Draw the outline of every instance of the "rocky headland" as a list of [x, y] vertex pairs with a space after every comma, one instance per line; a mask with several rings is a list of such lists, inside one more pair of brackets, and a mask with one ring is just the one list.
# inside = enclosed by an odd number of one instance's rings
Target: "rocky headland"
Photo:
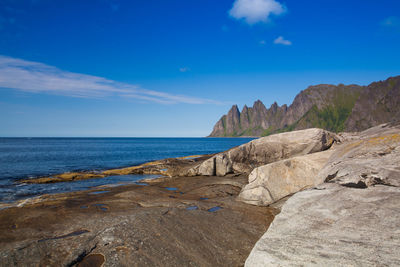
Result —
[[320, 128], [334, 132], [353, 131], [362, 131], [377, 125], [388, 122], [399, 122], [400, 114], [400, 76], [395, 76], [384, 81], [374, 82], [367, 86], [351, 85], [340, 84], [336, 85], [323, 84], [311, 86], [300, 92], [289, 106], [285, 104], [280, 106], [275, 102], [268, 108], [259, 100], [255, 101], [252, 107], [244, 106], [241, 112], [236, 104], [216, 123], [210, 135], [212, 137], [255, 136], [265, 136], [277, 133], [310, 128]]
[[[157, 173], [165, 175], [157, 179], [143, 181], [139, 184], [114, 187], [102, 187], [87, 191], [43, 196], [2, 206], [0, 213], [0, 257], [2, 266], [86, 266], [243, 266], [302, 266], [306, 265], [325, 266], [400, 266], [400, 125], [384, 124], [361, 132], [336, 133], [316, 128], [282, 133], [260, 138], [218, 154], [160, 161], [129, 168], [106, 171], [100, 175], [115, 173]], [[63, 176], [54, 176], [38, 182], [55, 182]], [[70, 175], [83, 179], [92, 178], [80, 173]]]

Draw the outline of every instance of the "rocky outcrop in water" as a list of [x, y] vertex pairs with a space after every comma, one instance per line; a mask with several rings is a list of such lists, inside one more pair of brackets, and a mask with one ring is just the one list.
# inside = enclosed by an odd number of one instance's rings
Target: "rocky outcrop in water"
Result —
[[387, 122], [396, 122], [400, 120], [400, 75], [381, 82], [376, 82], [367, 86], [349, 85], [331, 85], [323, 84], [309, 87], [298, 94], [290, 106], [279, 106], [276, 102], [267, 109], [261, 101], [257, 100], [252, 107], [244, 106], [240, 113], [237, 105], [233, 106], [230, 111], [219, 120], [214, 127], [210, 137], [245, 136], [266, 136], [274, 133], [318, 127], [334, 132], [351, 131], [360, 131]]
[[[284, 204], [280, 214], [276, 217], [268, 230], [255, 246], [246, 261], [246, 266], [300, 266], [304, 265], [327, 266], [398, 266], [400, 262], [400, 231], [400, 126], [381, 125], [358, 134], [341, 134], [342, 143], [334, 147], [326, 164], [317, 172], [311, 168], [301, 168], [285, 173], [286, 178], [278, 177], [278, 172], [272, 172], [275, 166], [267, 165], [262, 169], [265, 173], [252, 178], [260, 183], [271, 180], [281, 181], [281, 183], [267, 183], [269, 190], [282, 190], [280, 184], [291, 185], [293, 181], [303, 182], [306, 187], [309, 179], [322, 182], [318, 186], [295, 194]], [[267, 193], [251, 204], [263, 204], [271, 198]], [[308, 157], [297, 158], [307, 164]]]

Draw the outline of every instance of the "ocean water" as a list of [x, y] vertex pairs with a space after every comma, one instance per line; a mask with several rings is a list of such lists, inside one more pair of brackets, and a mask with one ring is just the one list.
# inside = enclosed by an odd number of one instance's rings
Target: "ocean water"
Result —
[[63, 183], [36, 185], [19, 184], [17, 179], [52, 175], [72, 171], [95, 170], [102, 170], [136, 165], [151, 161], [165, 158], [214, 153], [223, 151], [250, 141], [252, 138], [0, 138], [0, 201], [7, 202], [44, 194], [82, 190], [101, 185], [120, 184], [131, 183], [141, 179], [154, 176], [136, 175], [115, 176], [105, 178]]

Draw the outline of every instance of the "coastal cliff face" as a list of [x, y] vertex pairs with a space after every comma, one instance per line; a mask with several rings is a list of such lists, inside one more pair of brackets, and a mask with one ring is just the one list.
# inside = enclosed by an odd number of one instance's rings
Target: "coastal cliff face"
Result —
[[229, 112], [220, 119], [214, 127], [210, 137], [216, 137], [221, 136], [225, 137], [234, 136], [259, 136], [263, 135], [264, 131], [269, 128], [280, 123], [287, 111], [287, 105], [280, 106], [275, 102], [268, 110], [260, 100], [257, 100], [252, 107], [244, 106], [240, 113], [237, 105], [232, 106]]
[[360, 131], [387, 122], [399, 121], [400, 109], [400, 75], [381, 82], [375, 82], [367, 86], [349, 85], [331, 85], [323, 84], [309, 87], [298, 94], [290, 106], [285, 105], [279, 106], [276, 102], [267, 109], [261, 101], [257, 100], [252, 107], [244, 106], [240, 113], [237, 105], [233, 106], [230, 111], [219, 120], [214, 127], [210, 137], [260, 136], [266, 136], [275, 133], [311, 128], [316, 127], [335, 132], [348, 131]]
[[373, 83], [364, 89], [355, 104], [351, 114], [346, 122], [346, 129], [354, 131], [360, 131], [387, 122], [399, 122], [400, 118], [400, 76], [390, 78], [384, 81]]

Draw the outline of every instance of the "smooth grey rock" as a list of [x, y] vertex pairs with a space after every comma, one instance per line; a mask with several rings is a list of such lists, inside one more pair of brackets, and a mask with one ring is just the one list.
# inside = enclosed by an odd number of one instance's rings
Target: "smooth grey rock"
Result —
[[245, 266], [249, 267], [260, 266], [400, 266], [400, 188], [379, 185], [375, 187], [364, 189], [347, 188], [336, 184], [323, 184], [317, 189], [306, 190], [293, 195], [284, 205], [280, 214], [276, 216], [268, 230], [256, 244], [246, 261]]
[[228, 174], [233, 172], [233, 169], [232, 162], [231, 162], [226, 154], [219, 154], [215, 156], [215, 175], [218, 176], [224, 176]]
[[195, 174], [192, 176], [194, 176], [198, 173], [202, 173], [207, 176], [211, 176], [215, 174], [215, 159], [214, 157], [205, 161], [200, 165], [199, 165], [197, 170], [195, 169], [189, 169], [189, 172]]
[[327, 149], [338, 139], [336, 135], [330, 132], [320, 129], [314, 128], [310, 129], [283, 133], [273, 135], [257, 139], [224, 152], [220, 153], [190, 170], [183, 172], [179, 175], [183, 176], [196, 174], [197, 175], [214, 175], [222, 176], [231, 173], [250, 173], [254, 168], [277, 161], [293, 157], [322, 151]]
[[242, 190], [238, 197], [238, 200], [252, 205], [267, 206], [287, 196], [297, 192], [317, 185], [324, 181], [316, 175], [326, 163], [333, 152], [333, 150], [328, 150], [326, 151], [300, 156], [268, 164], [257, 168], [252, 171], [249, 176], [249, 183]]
[[342, 144], [335, 147], [332, 155], [325, 167], [319, 172], [317, 180], [327, 181], [313, 189], [309, 189], [295, 194], [283, 205], [281, 212], [275, 219], [268, 230], [257, 243], [246, 261], [246, 266], [396, 266], [400, 266], [400, 154], [400, 126], [382, 125], [357, 134], [348, 134], [342, 135]]
[[351, 187], [360, 187], [360, 188], [372, 186], [378, 184], [382, 184], [396, 186], [400, 186], [400, 129], [396, 127], [389, 127], [385, 124], [360, 133], [358, 140], [350, 138], [351, 141], [338, 146], [326, 166], [319, 173], [319, 179], [328, 182], [332, 182]]

